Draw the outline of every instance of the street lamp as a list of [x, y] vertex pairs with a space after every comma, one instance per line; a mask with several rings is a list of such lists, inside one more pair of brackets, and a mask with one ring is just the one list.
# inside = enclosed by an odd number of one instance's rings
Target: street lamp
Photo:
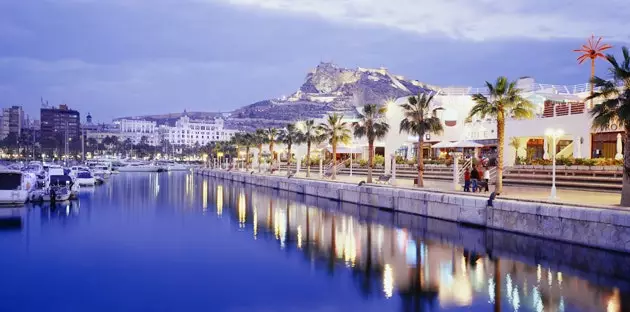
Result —
[[557, 195], [556, 184], [556, 146], [558, 139], [564, 135], [564, 131], [561, 129], [546, 129], [545, 134], [548, 138], [549, 136], [552, 140], [552, 184], [550, 198], [553, 200], [557, 198], [556, 193]]

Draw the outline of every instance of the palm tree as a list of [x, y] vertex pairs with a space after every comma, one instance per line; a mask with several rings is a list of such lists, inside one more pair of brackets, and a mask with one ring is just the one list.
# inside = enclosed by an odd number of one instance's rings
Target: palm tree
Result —
[[607, 59], [611, 66], [609, 70], [612, 76], [612, 80], [608, 81], [598, 77], [593, 78], [593, 83], [600, 89], [592, 95], [589, 99], [598, 99], [602, 101], [600, 104], [596, 104], [590, 112], [593, 118], [592, 126], [596, 129], [607, 128], [615, 123], [624, 129], [624, 171], [622, 190], [622, 194], [620, 204], [625, 207], [630, 206], [630, 103], [630, 52], [627, 47], [622, 47], [623, 59], [621, 65], [613, 55], [607, 55]]
[[251, 133], [243, 133], [241, 137], [243, 146], [245, 147], [246, 157], [245, 161], [246, 165], [245, 164], [246, 169], [249, 169], [250, 159], [250, 149], [254, 144], [254, 135]]
[[369, 156], [368, 157], [368, 172], [367, 183], [372, 183], [372, 175], [374, 156], [374, 142], [378, 139], [380, 140], [384, 138], [389, 130], [389, 126], [385, 119], [385, 114], [387, 110], [386, 106], [378, 106], [375, 104], [369, 104], [364, 106], [362, 112], [358, 116], [359, 121], [353, 122], [354, 136], [357, 138], [367, 137], [368, 141]]
[[423, 146], [425, 135], [431, 133], [438, 134], [443, 131], [443, 126], [436, 113], [441, 108], [432, 108], [432, 103], [435, 93], [428, 94], [424, 93], [408, 98], [408, 102], [400, 105], [403, 110], [404, 118], [400, 122], [400, 133], [405, 132], [409, 134], [418, 136], [417, 159], [417, 170], [418, 168], [417, 187], [424, 187], [423, 175], [424, 171], [424, 163]]
[[266, 133], [267, 132], [263, 129], [257, 129], [255, 133], [253, 134], [252, 139], [252, 143], [257, 146], [258, 150], [258, 155], [257, 159], [258, 163], [258, 170], [260, 173], [261, 169], [261, 161], [263, 144], [265, 143]]
[[[607, 44], [600, 45], [602, 38], [600, 37], [596, 40], [593, 34], [587, 41], [587, 44], [584, 45], [579, 49], [574, 50], [574, 52], [578, 52], [582, 54], [577, 58], [578, 63], [581, 64], [586, 60], [589, 59], [591, 60], [591, 74], [590, 78], [591, 96], [593, 96], [594, 89], [594, 85], [593, 80], [595, 76], [595, 61], [599, 58], [604, 59], [607, 57], [602, 53], [607, 50], [613, 47], [611, 45]], [[590, 105], [592, 108], [592, 99]]]
[[351, 131], [348, 123], [343, 121], [343, 115], [332, 113], [334, 114], [329, 114], [325, 122], [319, 125], [319, 129], [324, 138], [327, 138], [332, 148], [332, 179], [336, 179], [336, 168], [337, 162], [336, 158], [337, 152], [337, 147], [340, 142], [346, 144], [350, 142], [351, 138]]
[[302, 137], [300, 132], [297, 128], [295, 124], [289, 123], [283, 131], [282, 131], [278, 137], [279, 141], [287, 146], [287, 171], [288, 171], [287, 175], [290, 175], [291, 171], [290, 169], [292, 154], [292, 148], [293, 144], [298, 144], [302, 143]]
[[310, 177], [310, 170], [311, 150], [312, 144], [317, 144], [322, 141], [322, 137], [320, 129], [315, 123], [315, 121], [311, 119], [304, 122], [304, 128], [301, 134], [303, 140], [307, 145], [307, 155], [306, 153], [307, 165], [306, 163], [307, 168], [306, 177]]
[[516, 87], [516, 82], [509, 82], [506, 77], [501, 76], [497, 78], [495, 85], [486, 81], [486, 85], [488, 89], [488, 97], [481, 94], [476, 94], [471, 97], [476, 104], [471, 109], [468, 118], [471, 119], [475, 116], [482, 118], [489, 116], [496, 118], [497, 122], [497, 132], [498, 146], [497, 169], [496, 186], [495, 190], [498, 195], [502, 192], [502, 183], [505, 131], [505, 120], [510, 117], [518, 119], [525, 118], [531, 118], [533, 115], [533, 104], [521, 96], [521, 90]]
[[274, 128], [269, 128], [265, 130], [265, 143], [269, 144], [269, 151], [271, 155], [271, 160], [273, 164], [274, 157], [274, 153], [273, 151], [275, 142], [279, 141], [278, 140], [278, 136], [279, 132], [278, 129]]
[[518, 150], [520, 149], [521, 145], [521, 141], [516, 137], [512, 137], [510, 141], [509, 146], [513, 147], [515, 151], [515, 160], [514, 165], [518, 164]]

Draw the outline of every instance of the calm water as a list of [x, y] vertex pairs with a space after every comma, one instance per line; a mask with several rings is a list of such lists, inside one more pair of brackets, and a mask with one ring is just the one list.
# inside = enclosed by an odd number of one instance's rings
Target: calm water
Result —
[[[186, 173], [136, 174], [115, 175], [107, 184], [82, 193], [79, 201], [69, 205], [31, 206], [21, 209], [1, 209], [2, 219], [0, 230], [0, 311], [498, 311], [629, 311], [629, 256], [494, 231], [466, 228], [447, 222], [391, 213], [204, 177]], [[18, 214], [20, 218], [6, 219], [8, 214]]]

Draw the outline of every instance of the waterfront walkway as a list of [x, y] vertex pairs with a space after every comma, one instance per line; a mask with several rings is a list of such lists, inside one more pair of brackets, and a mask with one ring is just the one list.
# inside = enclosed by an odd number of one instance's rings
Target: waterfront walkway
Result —
[[[557, 197], [554, 201], [549, 199], [550, 191], [550, 187], [520, 186], [504, 186], [501, 198], [562, 203], [578, 205], [597, 206], [617, 206], [619, 209], [620, 193], [601, 191], [590, 191], [571, 189], [557, 188]], [[453, 183], [449, 181], [425, 180], [425, 185], [424, 189], [440, 191], [453, 192]], [[366, 181], [367, 177], [362, 175], [338, 175], [336, 181], [340, 182], [357, 183], [361, 181]], [[413, 179], [397, 178], [394, 184], [395, 187], [414, 188]], [[322, 180], [318, 172], [312, 173], [309, 179]], [[489, 196], [489, 193], [466, 193], [470, 195]], [[286, 171], [280, 171], [273, 174], [275, 176], [281, 176], [286, 175]], [[305, 172], [300, 172], [294, 177], [301, 178], [305, 178]], [[495, 185], [491, 185], [489, 190], [493, 191]], [[377, 181], [378, 175], [375, 175], [373, 180]]]

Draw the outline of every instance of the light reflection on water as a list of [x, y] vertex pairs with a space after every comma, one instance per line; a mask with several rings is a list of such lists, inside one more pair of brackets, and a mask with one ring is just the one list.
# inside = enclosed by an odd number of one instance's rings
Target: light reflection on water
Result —
[[[91, 280], [96, 287], [83, 289], [83, 299], [76, 302], [54, 298], [52, 306], [74, 303], [65, 309], [91, 310], [90, 303], [107, 294], [110, 309], [132, 309], [147, 300], [167, 310], [277, 310], [281, 311], [326, 309], [333, 311], [444, 311], [452, 310], [497, 311], [628, 311], [629, 276], [621, 264], [630, 263], [630, 257], [500, 232], [463, 228], [452, 223], [405, 215], [397, 215], [378, 210], [182, 173], [116, 175], [106, 184], [82, 195], [81, 201], [70, 204], [45, 205], [18, 209], [20, 225], [5, 226], [0, 221], [0, 253], [13, 257], [0, 257], [0, 266], [15, 274], [0, 281], [0, 301], [7, 302], [10, 309], [47, 307], [25, 300], [34, 284], [71, 283], [65, 280]], [[124, 288], [128, 285], [144, 292], [119, 293], [109, 288]], [[246, 296], [230, 297], [241, 288], [249, 289]], [[588, 257], [601, 260], [600, 265], [586, 261]], [[94, 256], [112, 257], [108, 262]], [[183, 300], [170, 296], [174, 290]], [[195, 285], [197, 290], [181, 291]], [[246, 276], [259, 276], [250, 281]], [[120, 280], [112, 280], [120, 272]], [[40, 271], [57, 273], [35, 274]]]

